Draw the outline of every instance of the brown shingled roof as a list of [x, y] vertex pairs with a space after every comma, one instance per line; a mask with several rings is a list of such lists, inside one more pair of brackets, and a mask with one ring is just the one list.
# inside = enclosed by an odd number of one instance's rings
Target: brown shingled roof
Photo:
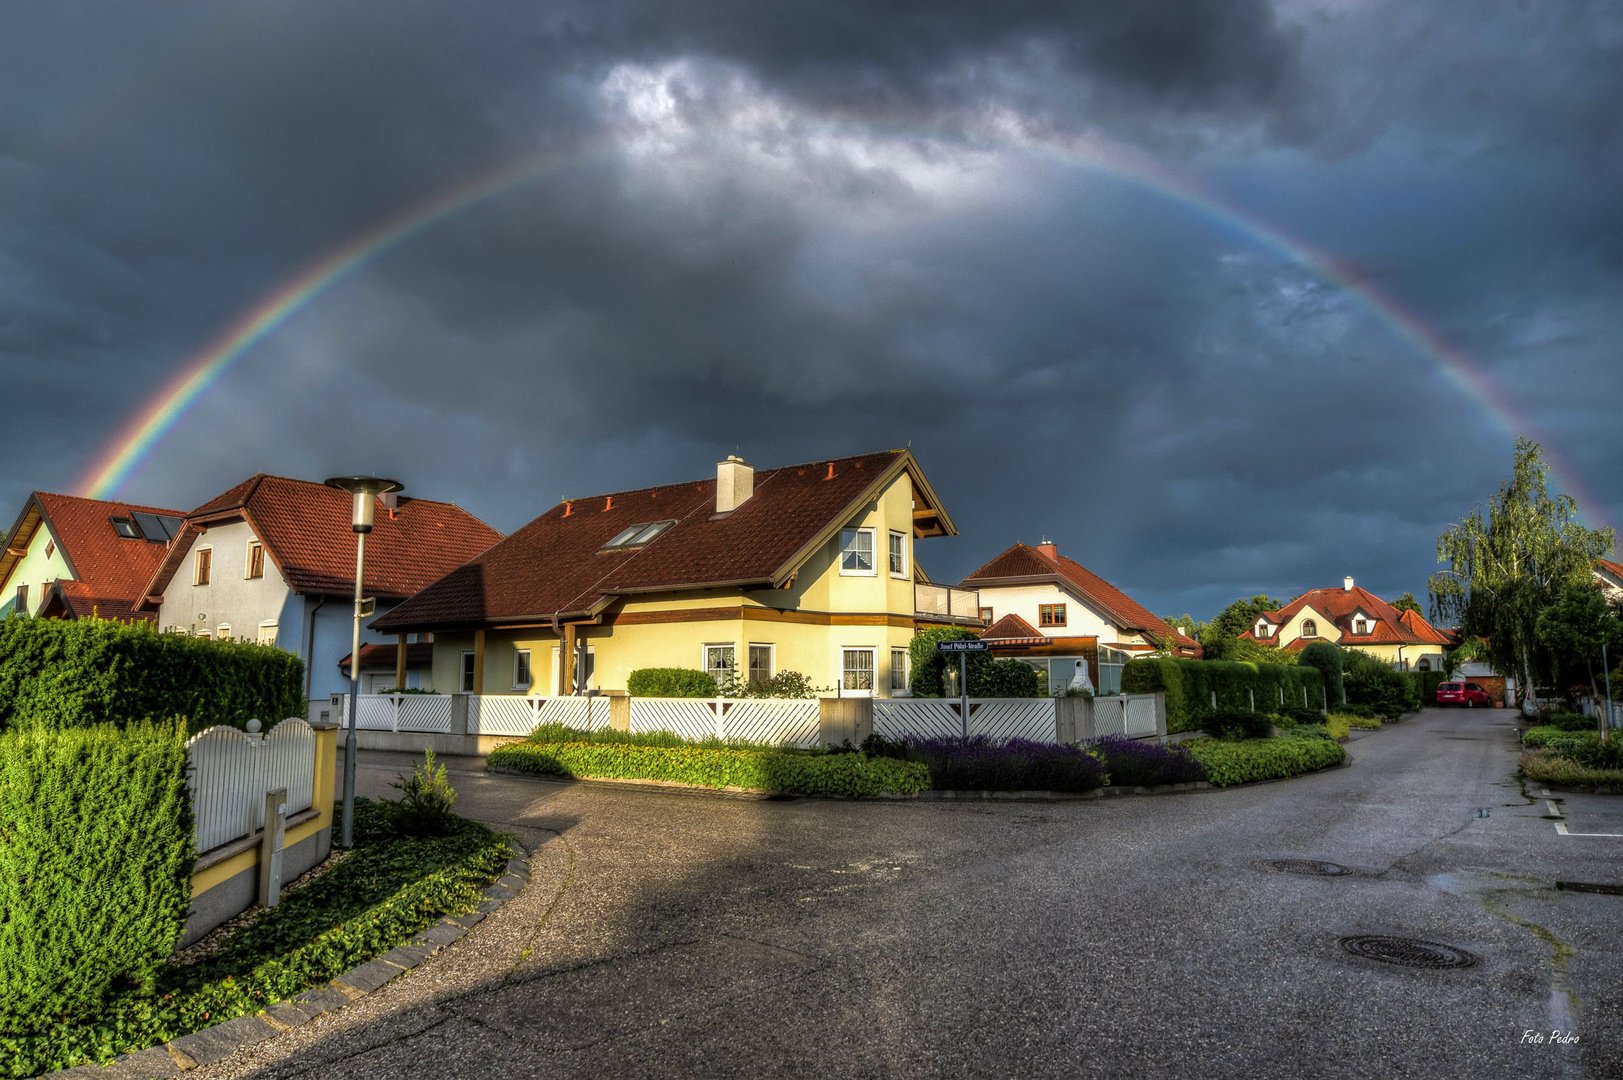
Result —
[[[352, 499], [348, 493], [323, 484], [258, 473], [187, 514], [184, 529], [146, 590], [150, 596], [162, 593], [197, 536], [211, 525], [246, 519], [290, 587], [301, 594], [348, 596], [354, 589], [355, 536], [351, 528]], [[364, 589], [370, 597], [397, 598], [411, 595], [500, 540], [501, 534], [455, 504], [402, 496], [393, 515], [380, 507], [376, 513], [373, 531], [367, 535]]]
[[[136, 512], [178, 518], [182, 511], [136, 504], [36, 491], [32, 493], [8, 538], [8, 545], [29, 543], [37, 528], [45, 527], [74, 576], [77, 588], [69, 590], [72, 598], [68, 610], [79, 615], [77, 601], [93, 597], [111, 609], [134, 604], [144, 593], [144, 587], [166, 554], [168, 543], [119, 536], [111, 522], [114, 517], [129, 518]], [[19, 559], [9, 554], [0, 559], [0, 580], [8, 576]], [[130, 617], [124, 614], [110, 615], [103, 611], [105, 617]], [[86, 605], [83, 614], [90, 613], [90, 605]]]
[[[560, 503], [475, 559], [452, 572], [371, 624], [379, 630], [462, 626], [581, 615], [600, 610], [616, 596], [628, 593], [777, 583], [794, 571], [815, 547], [904, 470], [911, 473], [920, 508], [941, 509], [910, 452], [904, 449], [754, 472], [753, 495], [728, 514], [716, 514], [716, 479], [623, 491]], [[674, 521], [674, 525], [642, 547], [604, 551], [603, 545], [633, 524]], [[942, 529], [954, 531], [942, 511]]]
[[981, 632], [980, 637], [990, 642], [1015, 643], [1041, 643], [1049, 640], [1017, 614], [1012, 613], [1002, 617]]

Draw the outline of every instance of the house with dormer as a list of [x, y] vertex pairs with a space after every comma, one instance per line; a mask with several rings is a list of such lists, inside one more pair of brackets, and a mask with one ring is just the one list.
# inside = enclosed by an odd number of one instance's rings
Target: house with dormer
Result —
[[723, 681], [755, 682], [794, 670], [835, 694], [884, 697], [907, 691], [909, 643], [919, 625], [977, 624], [974, 595], [931, 583], [914, 554], [919, 540], [955, 534], [955, 527], [911, 451], [904, 449], [760, 470], [734, 455], [717, 464], [715, 478], [563, 500], [502, 541], [372, 622], [374, 632], [395, 634], [402, 650], [408, 634], [433, 635], [432, 686], [437, 692], [550, 696], [625, 689], [632, 670], [663, 667], [705, 670]]
[[126, 621], [151, 619], [151, 614], [137, 609], [146, 584], [166, 553], [184, 512], [164, 508], [36, 491], [31, 494], [8, 534], [0, 560], [0, 618], [10, 612], [68, 618], [97, 617]]
[[1050, 692], [1062, 692], [1075, 676], [1078, 662], [1087, 664], [1090, 681], [1103, 693], [1118, 690], [1120, 667], [1133, 656], [1160, 652], [1181, 657], [1199, 657], [1203, 652], [1198, 642], [1160, 619], [1114, 585], [1072, 559], [1060, 554], [1055, 543], [1046, 539], [1036, 545], [1015, 544], [963, 579], [960, 586], [977, 591], [985, 630], [982, 634], [997, 655], [1022, 659], [1036, 667]]
[[1444, 651], [1450, 647], [1453, 639], [1427, 622], [1417, 611], [1396, 609], [1346, 576], [1342, 587], [1319, 589], [1304, 593], [1277, 611], [1263, 612], [1241, 637], [1289, 651], [1298, 651], [1315, 642], [1323, 641], [1368, 653], [1401, 670], [1441, 670]]
[[[185, 514], [172, 544], [145, 584], [140, 607], [165, 631], [204, 637], [240, 639], [276, 646], [300, 656], [306, 663], [307, 697], [319, 700], [348, 689], [348, 674], [338, 663], [351, 649], [355, 558], [351, 495], [323, 484], [259, 473]], [[373, 527], [366, 540], [363, 590], [380, 612], [386, 611], [500, 540], [502, 534], [455, 504], [402, 496], [380, 496]], [[390, 671], [383, 676], [394, 687], [397, 674], [409, 685], [424, 673]], [[363, 632], [363, 643], [383, 643], [377, 635]], [[367, 692], [385, 688], [375, 677]]]
[[1614, 603], [1623, 602], [1623, 564], [1609, 559], [1597, 559], [1592, 570], [1596, 580], [1608, 600]]

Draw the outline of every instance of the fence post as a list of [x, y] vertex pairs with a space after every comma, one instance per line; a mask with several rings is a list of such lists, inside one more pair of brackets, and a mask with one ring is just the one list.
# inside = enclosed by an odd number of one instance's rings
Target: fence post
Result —
[[1250, 703], [1250, 712], [1256, 712], [1255, 697], [1254, 688], [1248, 688], [1248, 692]]
[[1217, 694], [1215, 690], [1210, 691], [1211, 707], [1215, 713], [1218, 707]]
[[1321, 689], [1321, 698], [1323, 702], [1323, 707], [1322, 711], [1326, 714], [1328, 713], [1328, 709], [1327, 690]]
[[630, 729], [631, 700], [630, 695], [623, 691], [609, 691], [609, 729], [628, 733]]
[[261, 839], [259, 862], [258, 900], [261, 906], [268, 908], [278, 904], [282, 884], [287, 795], [285, 787], [266, 792], [264, 799], [264, 827]]
[[1308, 698], [1305, 686], [1302, 687], [1303, 706], [1304, 708], [1308, 707]]
[[1078, 740], [1078, 705], [1084, 698], [1057, 697], [1052, 699], [1055, 709], [1056, 741], [1063, 745], [1075, 744]]

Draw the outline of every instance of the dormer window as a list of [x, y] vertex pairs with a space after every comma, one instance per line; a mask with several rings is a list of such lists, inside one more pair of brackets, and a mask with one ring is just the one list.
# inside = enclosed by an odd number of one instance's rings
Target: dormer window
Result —
[[645, 545], [675, 524], [674, 519], [655, 522], [635, 524], [621, 531], [604, 544], [600, 550], [605, 551], [623, 549]]
[[1269, 636], [1270, 627], [1266, 622], [1259, 620], [1255, 628], [1255, 635], [1259, 638], [1265, 638]]
[[1311, 619], [1304, 620], [1301, 626], [1300, 636], [1304, 638], [1314, 638], [1318, 637], [1318, 631], [1316, 621]]
[[1361, 615], [1353, 620], [1353, 633], [1356, 635], [1364, 635], [1369, 633], [1371, 629], [1369, 621]]

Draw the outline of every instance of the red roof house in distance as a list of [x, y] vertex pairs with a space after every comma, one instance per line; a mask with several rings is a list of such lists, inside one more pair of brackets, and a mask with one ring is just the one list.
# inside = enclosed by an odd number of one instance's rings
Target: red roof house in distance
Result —
[[136, 611], [146, 586], [179, 526], [182, 511], [142, 505], [33, 491], [6, 538], [5, 550], [0, 553], [0, 615], [10, 611], [69, 618], [96, 617], [123, 620], [150, 620], [150, 613]]
[[1115, 586], [1059, 552], [1053, 542], [1046, 540], [1035, 546], [1016, 543], [964, 579], [961, 586], [979, 592], [982, 620], [988, 627], [981, 633], [997, 654], [1025, 659], [1047, 675], [1050, 692], [1060, 693], [1075, 677], [1078, 660], [1087, 662], [1093, 684], [1106, 692], [1116, 690], [1119, 666], [1133, 655], [1164, 651], [1176, 656], [1199, 657], [1202, 651], [1199, 643], [1164, 622]]
[[[258, 473], [185, 515], [180, 532], [145, 586], [143, 604], [165, 631], [248, 640], [279, 646], [304, 658], [309, 695], [320, 699], [349, 688], [337, 665], [351, 645], [356, 537], [351, 528], [352, 500], [346, 492], [318, 483]], [[366, 545], [363, 589], [382, 613], [499, 541], [502, 534], [452, 503], [403, 496], [381, 497]], [[386, 676], [390, 687], [396, 682], [392, 666]], [[385, 640], [363, 632], [363, 642]]]
[[501, 542], [375, 621], [377, 630], [434, 634], [434, 690], [479, 695], [563, 695], [588, 690], [623, 690], [636, 669], [668, 667], [704, 670], [722, 680], [761, 681], [792, 670], [847, 696], [885, 696], [907, 690], [907, 646], [920, 623], [976, 625], [974, 596], [929, 582], [913, 558], [916, 541], [955, 532], [951, 521], [910, 450], [903, 449], [759, 470], [735, 455], [717, 463], [715, 477], [561, 501]]
[[1594, 566], [1594, 575], [1608, 599], [1614, 601], [1623, 600], [1623, 563], [1607, 559], [1598, 559]]
[[1316, 589], [1303, 594], [1278, 610], [1261, 614], [1254, 625], [1241, 636], [1265, 644], [1296, 652], [1319, 640], [1369, 653], [1401, 670], [1441, 670], [1443, 653], [1453, 642], [1452, 637], [1429, 624], [1417, 611], [1399, 611], [1369, 591], [1357, 586], [1349, 575], [1341, 588]]

